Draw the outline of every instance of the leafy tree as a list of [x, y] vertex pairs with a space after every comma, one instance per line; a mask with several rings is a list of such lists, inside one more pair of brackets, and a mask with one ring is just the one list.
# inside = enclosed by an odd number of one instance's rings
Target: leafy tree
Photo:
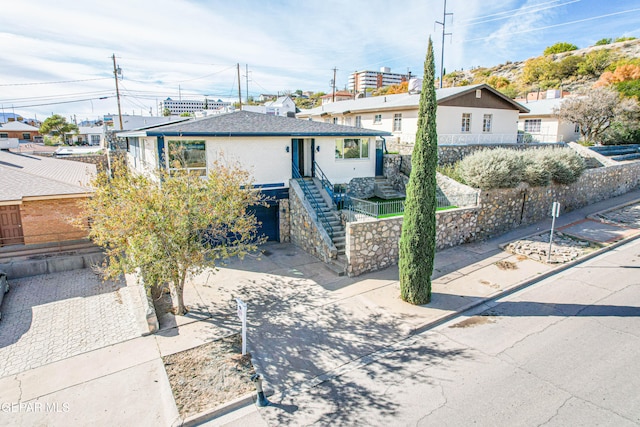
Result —
[[[175, 314], [183, 315], [187, 310], [183, 300], [184, 287], [189, 273], [196, 274], [209, 267], [215, 267], [217, 262], [236, 255], [242, 256], [256, 249], [263, 240], [257, 236], [256, 228], [258, 223], [254, 215], [250, 213], [248, 206], [264, 203], [264, 196], [252, 188], [250, 174], [235, 164], [228, 164], [221, 161], [214, 163], [206, 180], [193, 171], [178, 169], [171, 172], [160, 171], [153, 177], [130, 173], [125, 166], [115, 167], [112, 179], [105, 171], [99, 174], [94, 182], [95, 194], [85, 202], [83, 215], [92, 219], [90, 236], [95, 243], [105, 248], [108, 260], [103, 271], [106, 278], [117, 278], [120, 274], [139, 270], [146, 287], [168, 286], [171, 292]], [[175, 160], [173, 166], [181, 166], [182, 160]], [[172, 159], [185, 158], [178, 153]]]
[[511, 82], [506, 77], [493, 75], [487, 79], [486, 83], [491, 86], [497, 89], [502, 89], [507, 87]]
[[412, 158], [412, 168], [406, 191], [405, 211], [399, 248], [399, 270], [401, 298], [410, 303], [420, 305], [431, 301], [431, 278], [433, 271], [436, 240], [436, 226], [435, 213], [437, 204], [436, 199], [437, 138], [436, 121], [435, 66], [432, 41], [429, 37], [428, 48], [424, 64], [424, 75], [418, 114], [418, 128]]
[[626, 97], [635, 97], [640, 100], [640, 78], [635, 80], [631, 80], [615, 83], [614, 86], [620, 94]]
[[601, 142], [603, 133], [615, 122], [623, 121], [632, 116], [636, 115], [638, 111], [638, 105], [636, 101], [632, 99], [621, 99], [618, 93], [606, 87], [599, 87], [590, 91], [586, 96], [566, 99], [555, 112], [559, 119], [565, 122], [579, 124], [581, 137], [584, 140], [589, 140], [597, 142]]
[[65, 134], [73, 132], [76, 133], [78, 132], [78, 128], [75, 124], [67, 122], [65, 117], [55, 114], [45, 120], [40, 127], [39, 131], [42, 135], [46, 135], [50, 134], [58, 138], [63, 144], [65, 141]]
[[171, 115], [171, 113], [170, 109], [165, 107], [163, 110], [163, 116], [167, 117]]
[[184, 112], [180, 114], [180, 117], [191, 117], [192, 115], [192, 113], [188, 112]]
[[612, 38], [603, 38], [599, 40], [595, 43], [595, 46], [599, 46], [611, 44], [612, 42]]
[[561, 53], [576, 50], [579, 48], [575, 45], [567, 42], [559, 42], [545, 48], [543, 55], [548, 55]]
[[585, 55], [582, 62], [578, 65], [577, 74], [582, 75], [598, 76], [608, 68], [612, 62], [612, 55], [610, 49], [600, 49], [589, 52]]
[[547, 80], [551, 78], [552, 74], [553, 60], [549, 57], [541, 56], [543, 57], [538, 57], [529, 59], [525, 62], [522, 73], [522, 81], [525, 83], [536, 83], [542, 80]]

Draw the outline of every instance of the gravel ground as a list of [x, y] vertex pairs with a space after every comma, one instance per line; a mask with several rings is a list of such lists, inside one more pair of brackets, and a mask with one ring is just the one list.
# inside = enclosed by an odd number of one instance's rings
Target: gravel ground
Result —
[[251, 354], [241, 356], [241, 338], [239, 334], [235, 334], [216, 341], [211, 342], [189, 350], [164, 357], [163, 361], [166, 369], [180, 415], [185, 418], [218, 406], [255, 390], [250, 378], [255, 371], [251, 363]]
[[[583, 255], [595, 250], [599, 247], [592, 243], [571, 237], [560, 232], [555, 232], [553, 238], [553, 243], [551, 253], [550, 263], [564, 263], [569, 262]], [[541, 234], [509, 243], [505, 248], [506, 251], [517, 255], [522, 255], [537, 261], [546, 262], [549, 250], [549, 232]]]

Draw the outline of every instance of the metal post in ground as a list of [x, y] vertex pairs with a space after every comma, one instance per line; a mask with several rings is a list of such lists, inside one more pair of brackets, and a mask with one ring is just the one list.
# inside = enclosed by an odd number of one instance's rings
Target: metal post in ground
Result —
[[552, 224], [550, 234], [549, 249], [547, 259], [547, 263], [550, 263], [552, 247], [552, 242], [555, 224], [555, 219], [559, 216], [560, 204], [557, 202], [553, 202], [551, 213], [552, 217]]

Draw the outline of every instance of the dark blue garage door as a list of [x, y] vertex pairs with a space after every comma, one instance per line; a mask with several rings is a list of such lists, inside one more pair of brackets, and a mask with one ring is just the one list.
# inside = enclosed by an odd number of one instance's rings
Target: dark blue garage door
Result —
[[258, 234], [266, 236], [268, 241], [279, 241], [279, 211], [277, 201], [267, 206], [260, 206], [252, 208], [258, 220], [262, 223], [258, 230]]

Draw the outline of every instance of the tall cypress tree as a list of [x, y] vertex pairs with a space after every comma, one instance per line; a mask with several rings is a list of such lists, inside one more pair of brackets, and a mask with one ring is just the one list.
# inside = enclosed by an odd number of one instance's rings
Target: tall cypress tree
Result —
[[436, 123], [436, 112], [437, 106], [435, 90], [435, 66], [432, 41], [429, 37], [428, 48], [424, 65], [424, 75], [419, 107], [418, 126], [415, 144], [412, 155], [412, 168], [406, 191], [405, 209], [399, 251], [399, 269], [401, 297], [404, 301], [418, 305], [430, 303], [431, 295], [431, 277], [434, 265], [436, 228], [435, 212], [437, 204], [436, 197], [437, 136]]

